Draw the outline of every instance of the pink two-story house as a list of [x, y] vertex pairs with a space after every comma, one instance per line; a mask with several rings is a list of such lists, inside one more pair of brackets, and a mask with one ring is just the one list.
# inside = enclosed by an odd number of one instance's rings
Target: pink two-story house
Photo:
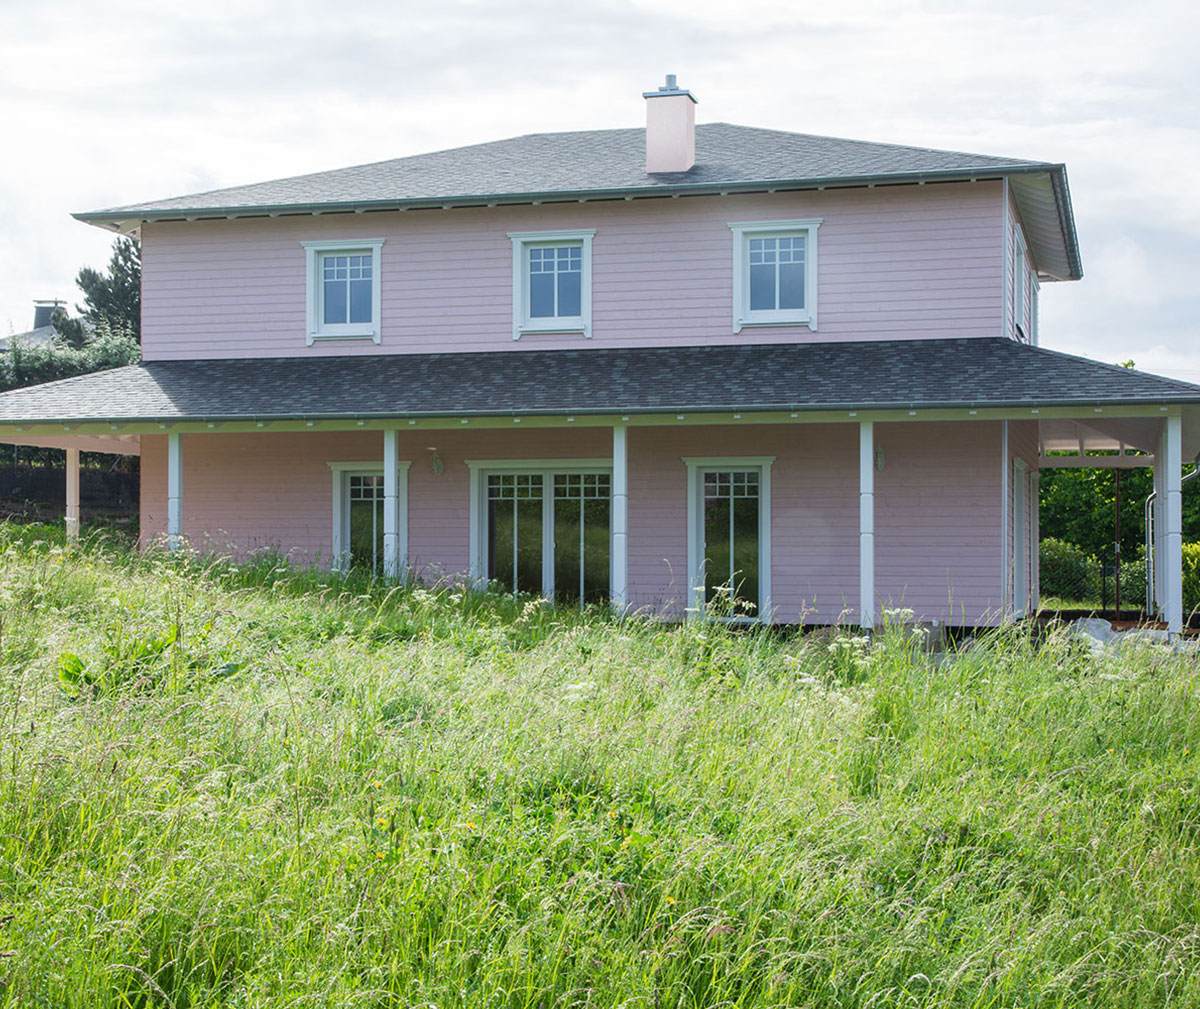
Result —
[[537, 135], [76, 216], [90, 224], [141, 236], [143, 264], [142, 364], [0, 395], [0, 440], [141, 454], [143, 538], [222, 551], [280, 550], [297, 563], [369, 565], [384, 577], [461, 578], [569, 601], [610, 599], [616, 606], [677, 617], [711, 606], [751, 619], [873, 625], [882, 606], [904, 606], [923, 619], [970, 626], [1026, 613], [1037, 603], [1037, 477], [1046, 464], [1081, 464], [1049, 450], [1120, 449], [1107, 464], [1156, 466], [1154, 597], [1174, 630], [1181, 626], [1181, 462], [1200, 452], [1200, 387], [1038, 349], [1039, 288], [1082, 275], [1064, 166], [718, 124], [695, 125], [696, 99], [673, 81], [646, 96], [646, 128]]

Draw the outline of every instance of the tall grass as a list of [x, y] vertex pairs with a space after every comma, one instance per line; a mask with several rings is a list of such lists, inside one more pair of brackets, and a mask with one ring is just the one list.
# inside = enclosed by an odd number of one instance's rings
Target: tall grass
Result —
[[869, 643], [826, 632], [789, 637], [702, 623], [673, 627], [456, 590], [396, 589], [363, 578], [291, 571], [268, 558], [248, 565], [137, 555], [97, 543], [69, 551], [45, 530], [0, 530], [0, 1006], [336, 1006], [540, 1007], [893, 1006], [1200, 1006], [1200, 728], [1195, 657], [1145, 645], [1093, 658], [1068, 640], [1007, 629], [935, 659], [896, 626]]

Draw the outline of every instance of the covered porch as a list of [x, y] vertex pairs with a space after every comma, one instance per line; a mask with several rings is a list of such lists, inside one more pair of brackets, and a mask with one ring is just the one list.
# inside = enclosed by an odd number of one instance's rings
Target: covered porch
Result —
[[[1155, 607], [1176, 633], [1182, 625], [1180, 464], [1200, 451], [1200, 388], [996, 340], [930, 341], [867, 344], [391, 356], [357, 359], [152, 362], [0, 396], [0, 440], [142, 455], [142, 538], [162, 537], [169, 549], [276, 550], [297, 562], [339, 566], [352, 555], [352, 515], [370, 515], [372, 560], [383, 577], [460, 578], [547, 594], [609, 599], [615, 607], [676, 618], [701, 612], [726, 590], [736, 618], [875, 626], [884, 607], [902, 607], [927, 620], [977, 626], [1025, 615], [1037, 607], [1037, 473], [1067, 447], [1134, 446], [1156, 462]], [[68, 530], [78, 530], [78, 504], [68, 492]]]

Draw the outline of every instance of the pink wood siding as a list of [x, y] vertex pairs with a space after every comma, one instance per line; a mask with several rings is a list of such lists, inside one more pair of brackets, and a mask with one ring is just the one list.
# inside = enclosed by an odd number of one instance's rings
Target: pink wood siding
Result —
[[[1002, 329], [1003, 206], [1001, 182], [982, 182], [762, 195], [566, 204], [147, 224], [143, 230], [143, 353], [146, 360], [506, 350], [553, 347], [663, 346], [996, 336]], [[732, 335], [732, 239], [728, 222], [822, 217], [818, 240], [820, 328], [794, 327], [749, 328]], [[512, 340], [512, 249], [507, 231], [595, 227], [593, 275], [593, 337], [545, 335]], [[382, 341], [332, 341], [305, 347], [305, 240], [386, 238], [382, 251]]]
[[875, 424], [875, 442], [884, 450], [885, 468], [875, 474], [876, 592], [883, 606], [912, 609], [918, 617], [967, 624], [994, 619], [1001, 605], [1001, 519], [1000, 496], [1001, 431], [999, 422], [909, 423]]
[[629, 546], [630, 600], [634, 606], [660, 607], [677, 616], [686, 604], [687, 583], [686, 472], [684, 457], [775, 456], [771, 469], [772, 532], [772, 600], [778, 621], [834, 623], [858, 596], [858, 429], [852, 424], [734, 427], [728, 428], [631, 429], [630, 436]]
[[[237, 554], [257, 550], [276, 550], [300, 564], [329, 565], [332, 555], [332, 462], [383, 462], [383, 441], [381, 433], [266, 433], [250, 435], [183, 434], [183, 517], [185, 534], [196, 549]], [[469, 475], [464, 459], [561, 458], [612, 458], [611, 429], [565, 429], [515, 434], [498, 430], [467, 432], [451, 431], [399, 432], [398, 458], [409, 461], [409, 561], [428, 580], [466, 571], [469, 565]], [[143, 439], [141, 531], [144, 543], [166, 534], [166, 436], [154, 436]], [[436, 448], [445, 466], [440, 476], [434, 475], [430, 458]]]
[[[772, 456], [772, 583], [777, 620], [834, 623], [858, 600], [858, 428], [850, 423], [713, 428], [631, 428], [629, 435], [629, 597], [634, 606], [679, 617], [685, 604], [687, 581], [686, 456]], [[876, 441], [885, 451], [885, 469], [876, 474], [877, 590], [884, 604], [911, 607], [920, 617], [974, 623], [991, 615], [1000, 603], [1000, 428], [997, 422], [965, 424], [877, 424]], [[213, 551], [280, 550], [298, 563], [328, 564], [331, 555], [332, 489], [331, 461], [370, 461], [382, 458], [382, 436], [377, 433], [266, 433], [246, 435], [212, 433], [183, 436], [184, 530], [196, 547]], [[465, 460], [611, 458], [612, 434], [608, 428], [399, 432], [399, 458], [409, 461], [409, 562], [428, 582], [468, 569], [469, 472]], [[142, 440], [142, 534], [147, 541], [165, 532], [166, 437], [154, 435]], [[434, 475], [430, 457], [435, 448], [444, 462], [442, 475]]]

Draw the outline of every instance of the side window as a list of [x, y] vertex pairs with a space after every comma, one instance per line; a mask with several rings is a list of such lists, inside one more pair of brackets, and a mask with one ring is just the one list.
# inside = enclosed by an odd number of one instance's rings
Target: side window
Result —
[[513, 246], [513, 337], [518, 340], [523, 333], [580, 333], [586, 337], [591, 335], [591, 245], [595, 230], [509, 233]]
[[817, 329], [817, 231], [821, 220], [734, 223], [729, 225], [733, 235], [733, 330], [736, 334], [745, 326], [807, 325], [812, 331]]
[[380, 316], [381, 312], [380, 259], [383, 238], [349, 242], [302, 242], [306, 252], [306, 341], [309, 346], [318, 340], [343, 339], [370, 339], [379, 344], [381, 337]]
[[1014, 236], [1013, 291], [1013, 305], [1014, 335], [1028, 343], [1030, 328], [1026, 320], [1026, 287], [1028, 283], [1029, 273], [1026, 257], [1026, 245], [1018, 226]]

